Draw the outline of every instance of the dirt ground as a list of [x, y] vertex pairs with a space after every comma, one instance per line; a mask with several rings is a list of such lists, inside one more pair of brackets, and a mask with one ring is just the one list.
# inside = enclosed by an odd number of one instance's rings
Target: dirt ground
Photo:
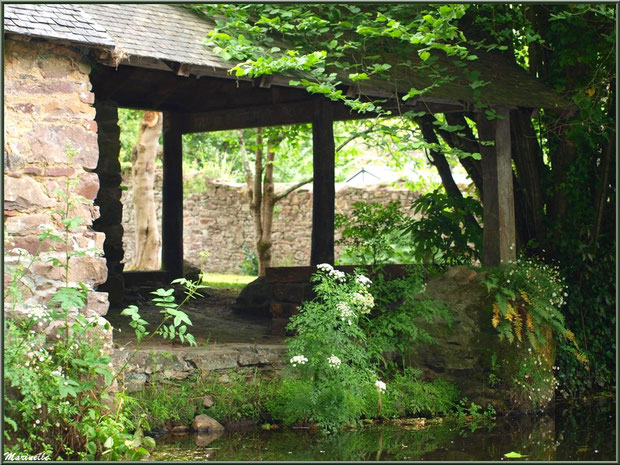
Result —
[[[187, 329], [195, 337], [198, 347], [217, 344], [230, 343], [273, 344], [282, 342], [283, 337], [271, 335], [271, 319], [258, 317], [237, 312], [232, 310], [232, 306], [240, 291], [236, 289], [208, 288], [202, 291], [204, 297], [189, 300], [181, 309], [188, 315], [194, 325]], [[123, 306], [118, 308], [110, 308], [106, 317], [114, 328], [114, 342], [116, 346], [131, 345], [135, 340], [134, 330], [129, 326], [130, 318], [120, 315], [123, 308], [131, 304], [138, 306], [142, 318], [150, 323], [146, 330], [154, 330], [161, 321], [160, 308], [155, 306], [149, 299], [153, 296], [149, 293], [158, 287], [145, 285], [126, 290], [126, 297]], [[156, 336], [144, 343], [144, 347], [160, 347], [171, 344]], [[181, 302], [183, 297], [182, 291], [178, 290], [175, 294], [177, 298], [177, 302]]]

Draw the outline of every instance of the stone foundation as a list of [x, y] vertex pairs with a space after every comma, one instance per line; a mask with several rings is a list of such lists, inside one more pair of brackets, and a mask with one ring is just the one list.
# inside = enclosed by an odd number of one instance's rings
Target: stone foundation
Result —
[[[133, 392], [142, 388], [153, 379], [161, 380], [182, 380], [194, 375], [205, 375], [211, 372], [245, 371], [257, 369], [262, 370], [278, 370], [282, 368], [282, 361], [286, 348], [282, 345], [219, 344], [212, 347], [193, 348], [181, 347], [154, 349], [141, 349], [136, 355], [132, 357], [130, 363], [122, 376], [121, 381], [129, 392]], [[132, 353], [130, 349], [125, 350], [115, 349], [113, 363], [117, 369], [123, 366]]]

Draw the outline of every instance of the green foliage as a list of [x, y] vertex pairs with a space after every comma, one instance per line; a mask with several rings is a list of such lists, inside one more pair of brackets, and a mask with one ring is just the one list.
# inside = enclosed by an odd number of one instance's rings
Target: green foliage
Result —
[[[398, 5], [359, 8], [351, 5], [249, 5], [242, 8], [222, 4], [193, 6], [197, 10], [211, 18], [215, 18], [216, 27], [209, 35], [207, 42], [224, 59], [233, 62], [230, 72], [238, 76], [258, 77], [264, 75], [303, 72], [304, 78], [291, 81], [292, 85], [303, 86], [308, 92], [321, 94], [332, 100], [341, 100], [358, 112], [374, 111], [385, 114], [379, 101], [369, 101], [361, 97], [350, 97], [339, 88], [345, 75], [354, 82], [365, 81], [372, 77], [389, 75], [391, 65], [381, 61], [379, 52], [390, 52], [398, 48], [403, 57], [418, 56], [417, 64], [420, 69], [435, 79], [417, 91], [417, 95], [454, 77], [441, 73], [432, 52], [440, 50], [465, 63], [477, 59], [464, 45], [465, 37], [457, 28], [457, 23], [467, 10], [467, 5], [444, 5], [440, 7], [420, 5], [403, 7]], [[283, 47], [275, 38], [286, 36], [288, 49]], [[403, 58], [402, 66], [412, 66], [412, 59]]]
[[553, 370], [557, 370], [557, 365], [549, 370], [549, 361], [545, 353], [534, 353], [524, 357], [512, 379], [513, 389], [522, 400], [528, 399], [535, 408], [540, 407], [546, 407], [553, 398], [555, 389], [558, 385], [558, 381]]
[[336, 241], [336, 245], [346, 245], [341, 261], [352, 264], [365, 264], [410, 263], [412, 253], [402, 232], [411, 221], [402, 211], [400, 202], [391, 201], [386, 205], [375, 202], [355, 202], [351, 213], [346, 215], [342, 214], [335, 214], [335, 229], [342, 229], [341, 238]]
[[[383, 358], [386, 352], [402, 350], [418, 341], [429, 341], [430, 337], [415, 324], [417, 316], [431, 320], [438, 316], [448, 316], [447, 310], [426, 299], [413, 297], [423, 290], [423, 273], [411, 272], [407, 278], [388, 281], [379, 269], [375, 283], [359, 273], [348, 275], [323, 263], [312, 277], [316, 298], [303, 304], [298, 314], [292, 317], [287, 329], [296, 334], [287, 341], [290, 362], [277, 395], [269, 407], [274, 418], [287, 424], [312, 422], [325, 430], [334, 430], [346, 424], [357, 423], [363, 417], [379, 416], [382, 411], [382, 396], [387, 387], [379, 378], [390, 376], [390, 371], [396, 367]], [[398, 388], [390, 398], [386, 393], [386, 402], [393, 416], [416, 409], [423, 410], [445, 411], [449, 403], [448, 388], [440, 383], [427, 386], [423, 383], [407, 387], [403, 376], [411, 378], [412, 371], [407, 371], [404, 376], [394, 375]], [[426, 394], [405, 404], [403, 399], [412, 393], [406, 389], [417, 389]], [[380, 363], [383, 367], [383, 375], [378, 375]]]
[[482, 246], [482, 232], [480, 228], [467, 222], [466, 215], [471, 214], [478, 219], [482, 217], [482, 208], [479, 202], [471, 197], [464, 197], [462, 204], [457, 206], [449, 196], [438, 189], [419, 197], [412, 205], [413, 210], [416, 215], [420, 215], [420, 219], [414, 219], [405, 229], [412, 239], [414, 256], [420, 263], [444, 265], [470, 264], [479, 259]]
[[[190, 378], [179, 382], [160, 380], [155, 375], [144, 388], [133, 395], [133, 400], [130, 404], [129, 416], [134, 419], [143, 418], [152, 430], [169, 429], [177, 424], [189, 425], [196, 414], [205, 413], [220, 422], [252, 421], [256, 423], [269, 420], [267, 404], [274, 398], [277, 381], [260, 375], [256, 372], [245, 374], [231, 372], [225, 375], [228, 379], [224, 382], [223, 375], [217, 373]], [[213, 401], [213, 406], [208, 408], [203, 405], [204, 396], [209, 396]]]
[[[122, 394], [117, 394], [114, 399], [119, 408], [113, 408], [110, 389], [118, 374], [114, 372], [110, 356], [111, 346], [105, 338], [111, 327], [106, 320], [95, 314], [89, 317], [86, 309], [87, 289], [83, 283], [71, 284], [68, 279], [71, 258], [93, 252], [71, 247], [73, 235], [83, 222], [74, 212], [84, 199], [72, 193], [78, 179], [71, 177], [64, 181], [65, 189], [56, 191], [61, 207], [53, 212], [63, 227], [63, 232], [57, 232], [54, 226], [42, 225], [39, 246], [35, 255], [19, 253], [16, 265], [7, 267], [11, 285], [5, 297], [10, 308], [5, 328], [4, 367], [4, 437], [8, 451], [33, 455], [42, 453], [54, 458], [87, 460], [100, 459], [117, 460], [123, 458], [134, 460], [149, 454], [148, 449], [154, 448], [154, 441], [143, 434], [141, 421], [132, 422], [122, 409]], [[29, 270], [36, 261], [46, 261], [62, 268], [66, 276], [64, 285], [51, 297], [48, 307], [30, 304], [21, 294], [30, 277]], [[56, 328], [56, 337], [49, 342], [41, 330], [44, 326]], [[39, 253], [43, 245], [50, 245], [50, 252]], [[69, 165], [76, 152], [68, 149]], [[25, 266], [21, 261], [24, 255], [31, 262]], [[63, 249], [59, 254], [56, 247]]]
[[242, 263], [239, 264], [239, 270], [245, 275], [258, 276], [258, 260], [256, 250], [252, 249], [247, 246], [243, 246], [242, 251], [244, 255], [244, 259]]
[[[459, 398], [459, 393], [454, 385], [442, 380], [438, 380], [431, 382], [423, 382], [418, 379], [419, 371], [408, 367], [401, 373], [395, 373], [389, 384], [390, 388], [383, 397], [381, 414], [387, 418], [403, 418], [415, 416], [428, 416], [447, 415], [453, 411]], [[378, 395], [375, 390], [374, 397]]]
[[132, 161], [132, 149], [137, 145], [139, 128], [144, 112], [145, 111], [120, 108], [118, 110], [118, 124], [120, 128], [120, 132], [119, 136], [121, 147], [120, 146], [119, 160], [122, 172], [130, 172]]
[[417, 343], [435, 343], [434, 339], [421, 327], [420, 322], [435, 323], [441, 318], [450, 324], [452, 320], [452, 315], [449, 309], [439, 301], [430, 298], [425, 295], [426, 286], [425, 281], [426, 270], [422, 267], [412, 265], [407, 267], [403, 276], [398, 278], [387, 277], [381, 266], [373, 270], [373, 281], [369, 288], [374, 298], [375, 306], [367, 319], [360, 321], [364, 332], [369, 335], [367, 342], [367, 349], [373, 360], [380, 361], [384, 370], [394, 369], [393, 362], [383, 356], [388, 353], [398, 353], [402, 354]]
[[[112, 366], [111, 344], [107, 342], [111, 328], [106, 320], [86, 308], [88, 289], [84, 283], [70, 283], [69, 278], [71, 258], [99, 252], [91, 248], [81, 249], [74, 246], [74, 238], [84, 221], [75, 213], [86, 200], [72, 192], [79, 181], [75, 176], [64, 180], [65, 189], [58, 189], [56, 193], [61, 206], [53, 211], [51, 221], [63, 226], [61, 233], [52, 225], [41, 225], [40, 243], [34, 256], [22, 250], [11, 251], [11, 255], [17, 255], [16, 260], [10, 259], [7, 269], [10, 284], [5, 298], [10, 310], [7, 315], [6, 330], [4, 390], [5, 394], [4, 435], [8, 450], [33, 455], [42, 453], [54, 458], [88, 460], [100, 459], [111, 460], [127, 459], [136, 460], [147, 455], [155, 444], [153, 439], [143, 435], [143, 417], [130, 419], [123, 405], [127, 399], [122, 392], [111, 395], [112, 387], [138, 349], [143, 338], [158, 334], [169, 339], [176, 337], [195, 345], [193, 336], [186, 331], [191, 322], [180, 306], [196, 294], [201, 285], [181, 278], [172, 282], [185, 286], [187, 297], [178, 306], [171, 291], [160, 289], [155, 292], [157, 305], [162, 307], [163, 321], [151, 335], [146, 330], [147, 322], [141, 318], [137, 307], [131, 306], [122, 312], [130, 318], [138, 340], [138, 346], [120, 370]], [[28, 288], [31, 266], [37, 262], [47, 262], [62, 269], [65, 275], [65, 284], [55, 292], [45, 307], [23, 298], [22, 292]], [[41, 331], [44, 327], [55, 328], [56, 337], [49, 342]], [[69, 166], [77, 152], [68, 149]], [[51, 250], [40, 252], [44, 246]], [[173, 324], [163, 325], [171, 319]]]

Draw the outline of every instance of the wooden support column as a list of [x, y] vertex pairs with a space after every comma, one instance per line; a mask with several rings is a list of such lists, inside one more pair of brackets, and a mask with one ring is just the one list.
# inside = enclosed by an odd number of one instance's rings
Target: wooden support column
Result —
[[169, 272], [170, 280], [183, 276], [183, 189], [182, 166], [182, 133], [179, 127], [176, 115], [165, 111], [163, 125], [163, 169], [162, 192], [162, 261], [163, 269]]
[[504, 262], [516, 259], [516, 237], [513, 180], [510, 132], [510, 114], [508, 108], [501, 107], [495, 110], [503, 118], [492, 121], [488, 121], [484, 115], [480, 114], [477, 119], [477, 123], [480, 140], [495, 140], [495, 147], [481, 147], [482, 157], [483, 195], [483, 239], [482, 262], [483, 266], [494, 266]]
[[314, 176], [313, 185], [313, 214], [311, 242], [311, 265], [323, 263], [334, 264], [334, 226], [335, 204], [335, 147], [333, 131], [333, 109], [329, 102], [323, 99], [316, 99], [313, 114], [313, 172]]

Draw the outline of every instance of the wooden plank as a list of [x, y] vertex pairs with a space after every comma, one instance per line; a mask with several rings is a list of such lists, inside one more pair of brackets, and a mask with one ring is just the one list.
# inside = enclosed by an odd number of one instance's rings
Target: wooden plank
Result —
[[333, 106], [321, 98], [317, 98], [314, 103], [313, 120], [313, 215], [311, 239], [311, 265], [334, 262], [334, 227], [335, 205], [335, 147], [333, 129]]
[[174, 279], [183, 276], [183, 190], [182, 167], [182, 134], [176, 122], [177, 115], [170, 113], [164, 113], [163, 144], [162, 213], [162, 260], [163, 268], [170, 273], [170, 278]]
[[498, 107], [497, 114], [503, 116], [503, 119], [497, 120], [496, 127], [497, 178], [498, 188], [499, 249], [500, 262], [512, 261], [516, 260], [516, 234], [513, 177], [511, 149], [510, 118], [510, 110], [506, 107]]
[[496, 112], [504, 118], [489, 122], [482, 113], [477, 116], [478, 131], [480, 140], [495, 142], [495, 146], [481, 146], [482, 162], [483, 192], [483, 239], [482, 262], [483, 266], [495, 266], [503, 262], [516, 259], [516, 235], [511, 151], [509, 110], [504, 107], [499, 107]]
[[[483, 193], [483, 230], [482, 263], [485, 266], [494, 266], [500, 264], [499, 246], [498, 188], [496, 147], [482, 145], [480, 149], [482, 157], [481, 163], [482, 167]], [[485, 115], [480, 113], [476, 118], [479, 140], [484, 141], [495, 141], [495, 122], [487, 120]]]

